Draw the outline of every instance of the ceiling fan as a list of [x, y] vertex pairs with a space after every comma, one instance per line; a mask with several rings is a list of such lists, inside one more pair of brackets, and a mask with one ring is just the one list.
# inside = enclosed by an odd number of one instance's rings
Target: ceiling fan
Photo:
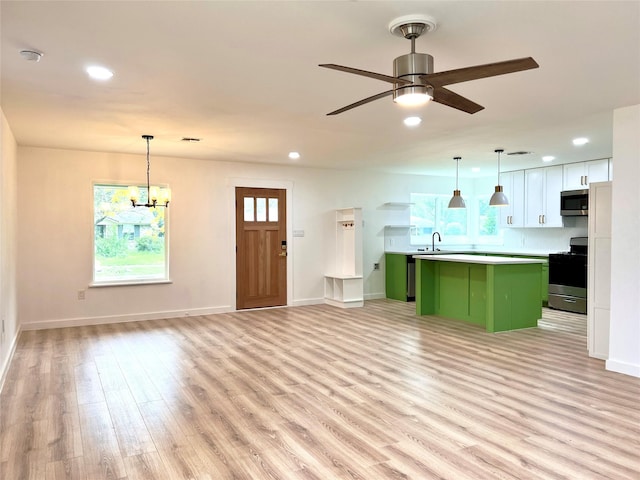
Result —
[[318, 66], [376, 79], [393, 84], [393, 89], [371, 96], [331, 112], [326, 115], [335, 115], [382, 98], [392, 95], [394, 102], [406, 105], [416, 105], [423, 104], [430, 100], [472, 114], [484, 109], [484, 107], [444, 87], [445, 86], [468, 81], [527, 70], [540, 67], [535, 60], [529, 57], [433, 73], [433, 59], [431, 55], [415, 52], [415, 40], [424, 33], [435, 30], [437, 24], [431, 17], [411, 15], [397, 18], [389, 24], [390, 32], [411, 41], [411, 53], [394, 58], [394, 77], [382, 74], [334, 64], [322, 64]]

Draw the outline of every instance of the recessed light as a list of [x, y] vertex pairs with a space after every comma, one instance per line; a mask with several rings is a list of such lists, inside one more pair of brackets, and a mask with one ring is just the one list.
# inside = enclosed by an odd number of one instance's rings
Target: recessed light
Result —
[[421, 122], [422, 121], [420, 117], [414, 117], [408, 117], [403, 120], [404, 124], [411, 127], [419, 125]]
[[98, 66], [89, 66], [86, 70], [87, 74], [92, 78], [98, 80], [108, 80], [113, 76], [113, 72], [104, 67]]
[[480, 170], [480, 167], [474, 167], [470, 170], [475, 173], [480, 172], [481, 168]]
[[300, 156], [299, 152], [298, 152], [293, 151], [288, 154], [289, 159], [294, 160], [296, 160], [300, 158]]
[[556, 158], [553, 156], [543, 156], [542, 159], [543, 162], [550, 162], [554, 160]]
[[577, 146], [579, 146], [587, 144], [589, 141], [589, 139], [584, 137], [579, 137], [581, 138], [577, 138], [573, 139], [573, 144]]

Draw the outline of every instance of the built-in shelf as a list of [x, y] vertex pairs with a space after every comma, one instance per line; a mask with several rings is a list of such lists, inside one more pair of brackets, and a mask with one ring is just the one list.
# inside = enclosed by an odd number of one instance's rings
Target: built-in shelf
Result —
[[414, 205], [414, 203], [408, 202], [387, 202], [383, 204], [385, 205], [383, 206], [392, 207], [408, 207], [412, 205]]
[[362, 208], [344, 208], [335, 211], [336, 225], [331, 233], [334, 238], [334, 247], [328, 260], [329, 272], [324, 277], [324, 291], [325, 303], [343, 308], [360, 307], [364, 305], [362, 261]]
[[385, 225], [384, 228], [387, 229], [409, 229], [414, 227], [417, 225], [401, 225], [397, 224], [399, 225]]

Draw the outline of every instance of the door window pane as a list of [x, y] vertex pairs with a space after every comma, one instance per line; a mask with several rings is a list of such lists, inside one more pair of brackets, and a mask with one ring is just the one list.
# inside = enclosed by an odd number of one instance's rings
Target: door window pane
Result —
[[269, 198], [268, 202], [269, 206], [269, 210], [268, 217], [270, 222], [277, 222], [278, 220], [278, 199], [276, 198]]
[[266, 198], [257, 198], [256, 201], [256, 217], [257, 221], [263, 222], [266, 221], [267, 217]]
[[252, 197], [245, 197], [244, 200], [244, 221], [249, 222], [251, 222], [255, 220], [254, 211], [254, 198]]

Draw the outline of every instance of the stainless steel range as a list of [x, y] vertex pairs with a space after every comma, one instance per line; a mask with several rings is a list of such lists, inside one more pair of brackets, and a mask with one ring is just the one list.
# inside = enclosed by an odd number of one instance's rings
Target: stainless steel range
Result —
[[586, 314], [587, 310], [587, 259], [588, 241], [587, 237], [572, 237], [570, 241], [570, 251], [549, 255], [549, 294], [548, 305], [552, 308], [567, 311]]

